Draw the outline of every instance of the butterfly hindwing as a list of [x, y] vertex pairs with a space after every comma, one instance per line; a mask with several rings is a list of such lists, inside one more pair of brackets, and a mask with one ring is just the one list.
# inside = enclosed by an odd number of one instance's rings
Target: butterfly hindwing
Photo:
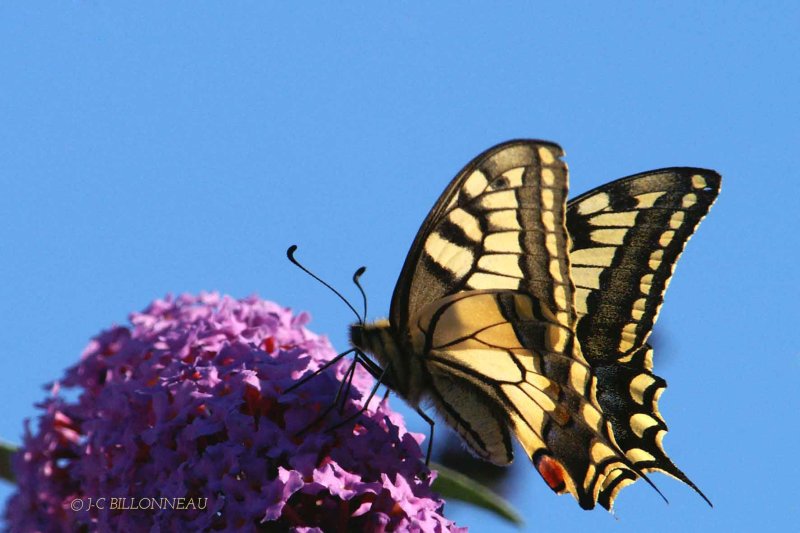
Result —
[[[597, 383], [597, 399], [612, 427], [616, 442], [637, 469], [645, 472], [658, 471], [673, 476], [690, 486], [710, 504], [709, 500], [700, 490], [671, 460], [663, 449], [662, 442], [668, 428], [658, 410], [658, 400], [666, 385], [665, 380], [651, 372], [653, 351], [646, 343], [625, 363], [602, 364], [593, 368]], [[619, 489], [637, 478], [629, 470], [604, 486], [597, 501], [609, 509]]]
[[606, 481], [624, 470], [634, 480], [639, 474], [633, 465], [617, 447], [611, 435], [611, 428], [597, 404], [594, 392], [595, 381], [587, 364], [561, 351], [555, 351], [550, 335], [553, 324], [536, 299], [525, 293], [503, 290], [462, 291], [432, 303], [414, 316], [419, 342], [425, 344], [423, 362], [430, 379], [429, 389], [433, 404], [477, 456], [498, 464], [507, 464], [513, 456], [508, 433], [497, 428], [511, 427], [540, 473], [554, 491], [572, 493], [584, 509], [593, 508]]

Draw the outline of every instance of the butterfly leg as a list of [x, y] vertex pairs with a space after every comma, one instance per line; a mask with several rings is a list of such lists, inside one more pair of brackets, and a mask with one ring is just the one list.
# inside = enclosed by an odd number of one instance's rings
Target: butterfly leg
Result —
[[304, 377], [297, 382], [286, 389], [283, 393], [287, 393], [301, 386], [310, 380], [314, 377], [318, 375], [337, 362], [347, 355], [356, 350], [352, 348], [348, 350], [337, 355], [332, 359], [327, 362], [318, 369], [312, 373]]
[[348, 385], [348, 392], [349, 394], [349, 386], [352, 382], [355, 370], [356, 360], [354, 360], [349, 366], [333, 400], [326, 408], [307, 425], [297, 432], [295, 436], [300, 436], [316, 425], [326, 417], [335, 407], [339, 403], [341, 404], [340, 411], [343, 407], [347, 398], [347, 394], [342, 394], [345, 385]]
[[346, 401], [350, 394], [350, 391], [352, 387], [352, 383], [355, 373], [355, 366], [358, 362], [359, 358], [359, 354], [356, 355], [350, 370], [349, 375], [345, 376], [346, 378], [346, 387], [344, 393], [341, 398], [338, 411], [339, 415], [343, 415], [346, 404]]
[[435, 421], [426, 414], [421, 408], [417, 407], [416, 411], [423, 420], [429, 424], [430, 430], [429, 437], [429, 441], [427, 449], [425, 465], [428, 466], [430, 462], [434, 433]]
[[[382, 384], [385, 376], [390, 365], [387, 365], [380, 373], [373, 388], [365, 401], [363, 407], [357, 411], [357, 412], [336, 424], [328, 428], [327, 431], [332, 431], [352, 422], [364, 412], [368, 407], [377, 390]], [[376, 368], [371, 368], [369, 364], [375, 364], [369, 361], [369, 363], [365, 363], [365, 358], [361, 357], [357, 355], [355, 361], [360, 362], [371, 374]]]
[[[370, 359], [362, 353], [357, 350], [353, 363], [360, 363], [379, 383], [383, 383], [383, 370]], [[341, 401], [339, 408], [339, 414], [343, 414], [346, 402], [346, 400], [349, 396], [352, 385], [352, 381], [354, 377], [354, 364], [350, 369], [349, 380], [347, 375], [346, 377], [347, 387]], [[390, 391], [387, 387], [386, 393], [384, 395], [384, 400], [387, 398]]]

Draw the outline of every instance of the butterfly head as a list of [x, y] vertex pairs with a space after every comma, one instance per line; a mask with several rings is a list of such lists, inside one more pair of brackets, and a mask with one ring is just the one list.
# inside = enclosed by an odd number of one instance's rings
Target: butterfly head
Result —
[[[413, 405], [417, 404], [423, 392], [423, 388], [417, 358], [403, 349], [397, 339], [394, 329], [389, 321], [384, 319], [369, 323], [356, 323], [349, 326], [350, 344], [359, 351], [372, 356], [380, 370], [384, 371], [381, 380], [383, 384], [397, 393], [407, 401]], [[370, 370], [374, 377], [378, 378], [378, 372]]]
[[393, 351], [394, 342], [390, 324], [388, 320], [379, 320], [372, 323], [355, 323], [350, 326], [349, 330], [350, 344], [355, 348], [362, 352], [372, 354], [380, 365], [385, 369], [391, 357], [389, 354]]

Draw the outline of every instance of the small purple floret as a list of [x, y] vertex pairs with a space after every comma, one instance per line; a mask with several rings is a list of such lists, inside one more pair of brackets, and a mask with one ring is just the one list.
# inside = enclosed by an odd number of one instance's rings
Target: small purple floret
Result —
[[[312, 531], [449, 531], [457, 528], [441, 514], [443, 502], [430, 490], [431, 476], [421, 460], [421, 435], [408, 433], [401, 417], [382, 401], [352, 423], [329, 433], [324, 428], [359, 409], [373, 382], [366, 372], [357, 370], [343, 416], [335, 411], [298, 438], [297, 432], [309, 424], [332, 402], [349, 363], [344, 360], [288, 394], [285, 390], [335, 355], [327, 340], [304, 328], [310, 318], [255, 297], [238, 300], [209, 293], [154, 301], [144, 312], [131, 314], [129, 326], [107, 329], [90, 342], [77, 366], [71, 367], [39, 406], [43, 411], [35, 432], [26, 424], [24, 443], [14, 462], [19, 488], [9, 501], [4, 517], [11, 531], [116, 530], [180, 531], [205, 529], [231, 531], [254, 529]], [[181, 498], [185, 508], [155, 507]], [[119, 502], [139, 504], [139, 509], [124, 508]], [[70, 391], [68, 400], [59, 391]]]

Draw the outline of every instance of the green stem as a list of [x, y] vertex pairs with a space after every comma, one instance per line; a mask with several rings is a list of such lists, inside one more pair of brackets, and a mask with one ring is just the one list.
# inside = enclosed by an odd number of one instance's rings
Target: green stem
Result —
[[438, 476], [434, 481], [432, 488], [446, 499], [457, 499], [487, 510], [518, 526], [523, 526], [523, 519], [508, 502], [488, 488], [474, 481], [463, 474], [433, 462], [429, 466], [438, 472]]
[[17, 451], [17, 447], [8, 443], [0, 442], [0, 478], [14, 484], [16, 481], [15, 476], [12, 469], [11, 462], [12, 455]]

